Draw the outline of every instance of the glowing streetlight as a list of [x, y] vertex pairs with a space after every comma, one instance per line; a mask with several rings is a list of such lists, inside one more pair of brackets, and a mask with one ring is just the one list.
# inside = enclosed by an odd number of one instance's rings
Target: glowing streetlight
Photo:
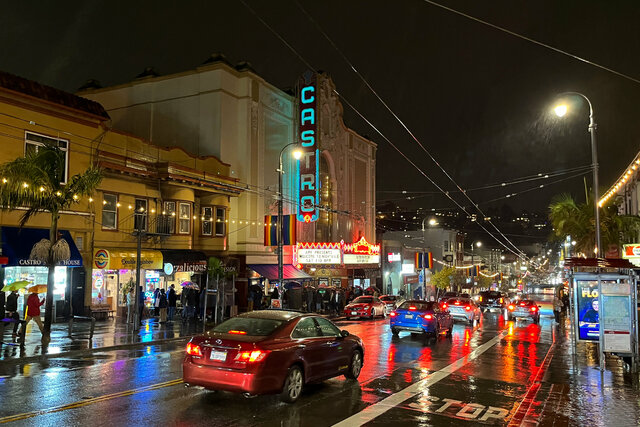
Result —
[[559, 105], [557, 105], [554, 109], [555, 114], [559, 117], [561, 117], [565, 116], [568, 110], [568, 109], [567, 105], [563, 104]]
[[439, 223], [435, 220], [437, 219], [431, 218], [429, 221], [429, 225], [434, 226], [438, 224]]
[[[598, 189], [599, 185], [598, 176], [598, 163], [597, 156], [596, 133], [597, 125], [595, 122], [592, 104], [586, 96], [578, 92], [567, 92], [560, 95], [563, 96], [578, 96], [583, 98], [587, 103], [589, 107], [589, 124], [588, 128], [591, 138], [591, 147], [593, 176], [593, 191], [596, 233], [596, 256], [600, 252], [601, 246], [600, 219]], [[567, 104], [559, 104], [554, 109], [555, 114], [559, 117], [563, 117], [568, 112], [568, 108]]]

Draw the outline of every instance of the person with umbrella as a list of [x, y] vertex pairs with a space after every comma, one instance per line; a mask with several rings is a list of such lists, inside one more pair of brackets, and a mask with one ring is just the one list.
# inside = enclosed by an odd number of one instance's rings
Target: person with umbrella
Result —
[[30, 293], [31, 292], [27, 300], [27, 309], [25, 317], [25, 321], [22, 327], [25, 328], [26, 333], [26, 327], [32, 319], [38, 326], [42, 335], [42, 339], [45, 340], [46, 336], [44, 332], [43, 325], [42, 321], [40, 317], [40, 307], [45, 304], [45, 299], [40, 300], [38, 293], [40, 284], [29, 289]]

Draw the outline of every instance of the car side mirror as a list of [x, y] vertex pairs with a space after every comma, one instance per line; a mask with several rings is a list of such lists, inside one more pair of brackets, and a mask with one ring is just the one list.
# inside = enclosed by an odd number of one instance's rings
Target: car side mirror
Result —
[[351, 334], [346, 330], [341, 330], [340, 332], [340, 336], [344, 338], [349, 336]]

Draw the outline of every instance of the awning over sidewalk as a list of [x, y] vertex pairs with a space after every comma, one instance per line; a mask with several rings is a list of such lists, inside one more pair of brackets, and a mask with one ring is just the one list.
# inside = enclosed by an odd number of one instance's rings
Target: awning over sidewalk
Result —
[[[278, 279], [278, 264], [251, 264], [247, 266], [260, 275], [270, 280], [274, 280]], [[299, 270], [292, 265], [288, 264], [283, 264], [283, 279], [287, 280], [294, 279], [309, 279], [312, 277], [303, 271]]]
[[187, 272], [202, 273], [207, 271], [207, 258], [204, 252], [188, 250], [168, 250], [162, 249], [160, 252], [162, 253], [164, 265], [171, 264], [172, 268], [164, 271], [183, 272]]
[[[1, 235], [2, 243], [2, 256], [7, 258], [6, 266], [45, 266], [45, 262], [29, 259], [31, 251], [34, 245], [42, 239], [49, 239], [49, 229], [26, 228], [10, 227], [2, 227]], [[82, 257], [68, 230], [59, 230], [60, 237], [66, 240], [70, 249], [70, 259], [60, 261], [56, 264], [59, 266], [78, 267], [83, 265]]]

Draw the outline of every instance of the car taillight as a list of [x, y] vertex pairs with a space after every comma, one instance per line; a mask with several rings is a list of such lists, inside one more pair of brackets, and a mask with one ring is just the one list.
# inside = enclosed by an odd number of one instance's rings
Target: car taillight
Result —
[[424, 318], [426, 320], [432, 320], [433, 318], [434, 317], [430, 314], [426, 314], [420, 317]]
[[508, 306], [508, 310], [513, 311], [515, 308], [515, 306], [511, 304], [511, 305]]
[[483, 300], [484, 299], [480, 296], [478, 299], [479, 302], [482, 302]]
[[247, 333], [246, 331], [238, 330], [229, 330], [228, 332], [229, 334], [233, 334], [246, 335]]
[[396, 312], [392, 312], [388, 315], [390, 315], [390, 317], [394, 317], [398, 315], [397, 314]]
[[531, 309], [532, 312], [534, 312], [538, 310], [538, 308], [536, 306], [532, 306]]
[[460, 303], [461, 302], [457, 301], [453, 304], [458, 305], [460, 305]]
[[441, 306], [442, 309], [445, 309], [449, 306], [445, 303], [443, 303]]
[[503, 303], [503, 298], [500, 298], [499, 301], [499, 303]]
[[242, 362], [249, 363], [258, 362], [264, 359], [268, 353], [268, 351], [262, 350], [255, 350], [251, 351], [240, 352], [236, 357], [236, 360]]
[[200, 346], [196, 344], [190, 342], [187, 344], [186, 351], [188, 355], [202, 357], [202, 352]]
[[472, 310], [471, 309], [471, 307], [469, 306], [465, 306], [465, 310], [468, 311]]
[[414, 311], [417, 309], [415, 306], [411, 306], [410, 305], [409, 310]]

